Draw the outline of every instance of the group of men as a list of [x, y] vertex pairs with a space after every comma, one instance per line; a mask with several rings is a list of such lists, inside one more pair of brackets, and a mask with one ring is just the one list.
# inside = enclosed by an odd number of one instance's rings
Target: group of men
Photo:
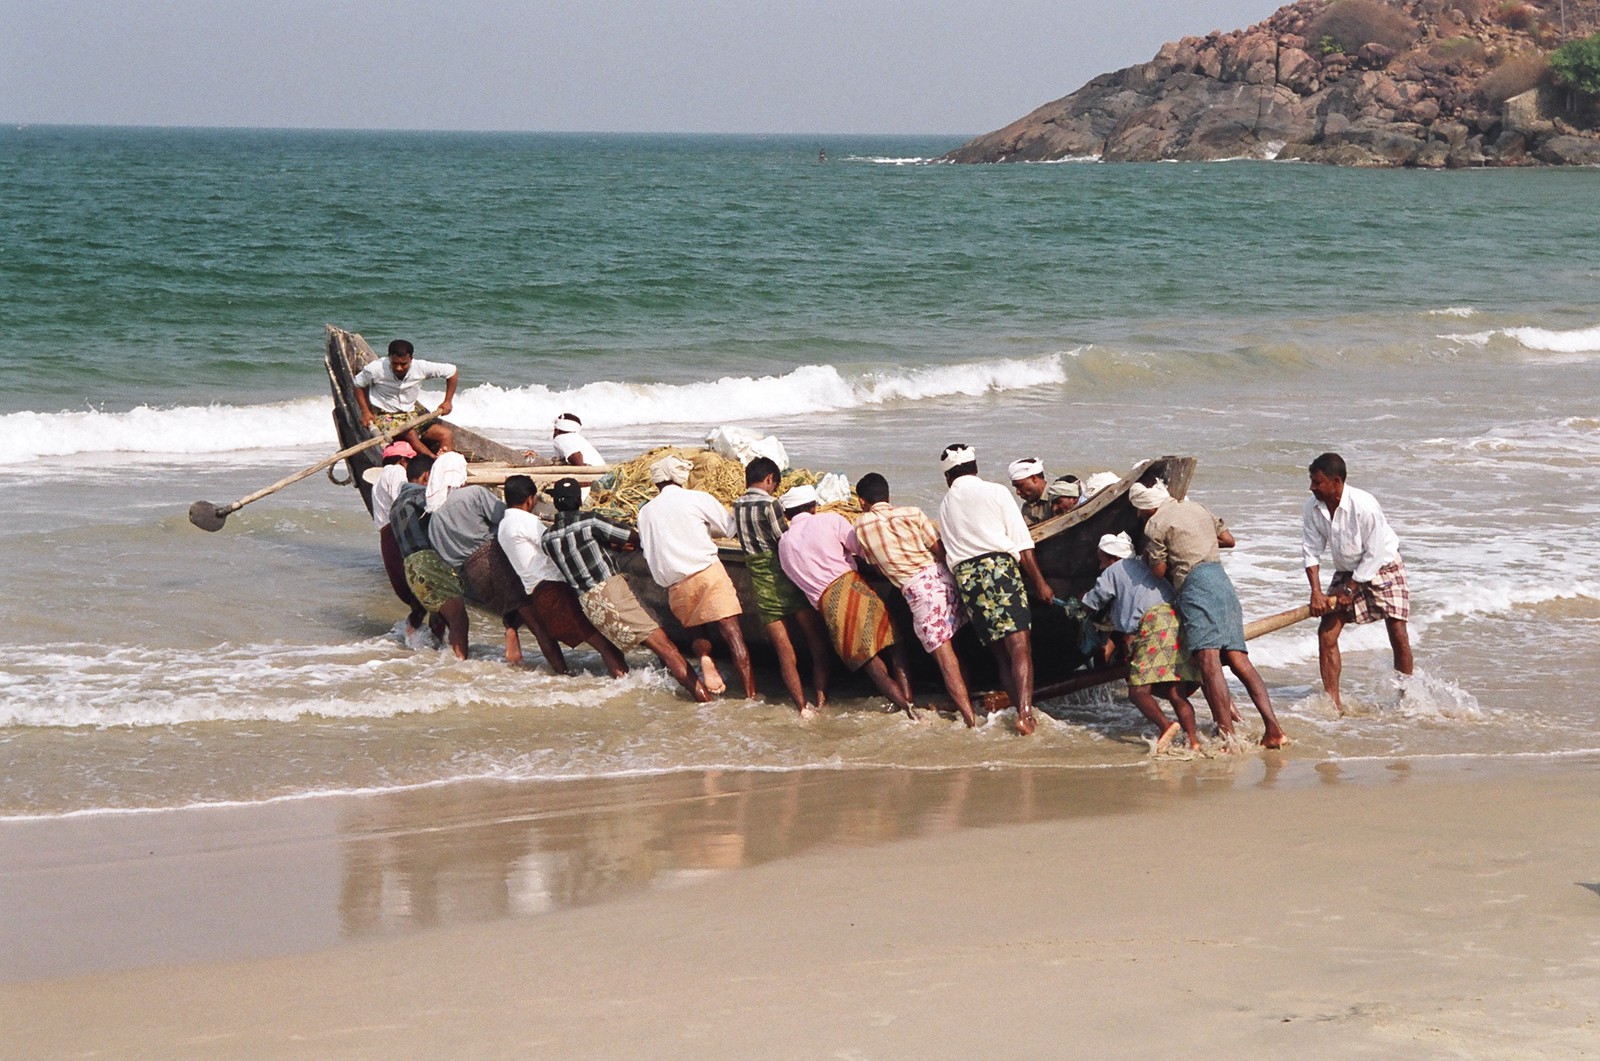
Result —
[[[950, 699], [969, 727], [976, 717], [953, 637], [968, 622], [994, 656], [1021, 733], [1035, 731], [1030, 599], [1056, 605], [1110, 627], [1110, 653], [1128, 661], [1129, 700], [1157, 727], [1159, 751], [1181, 731], [1198, 746], [1191, 693], [1202, 691], [1219, 732], [1230, 739], [1239, 720], [1223, 671], [1238, 677], [1261, 716], [1265, 748], [1287, 744], [1265, 684], [1248, 657], [1239, 598], [1219, 559], [1236, 542], [1227, 525], [1194, 500], [1173, 498], [1153, 473], [1130, 487], [1128, 497], [1142, 519], [1143, 552], [1125, 532], [1099, 541], [1100, 578], [1081, 599], [1058, 598], [1037, 565], [1029, 526], [1069, 513], [1118, 478], [1112, 473], [1048, 479], [1038, 458], [1014, 460], [1007, 470], [1021, 507], [1004, 486], [980, 478], [975, 448], [954, 443], [939, 454], [947, 489], [935, 520], [916, 507], [893, 505], [885, 476], [870, 472], [855, 485], [863, 510], [856, 522], [822, 508], [815, 488], [800, 484], [778, 494], [782, 469], [765, 456], [748, 463], [745, 492], [729, 509], [709, 493], [688, 488], [690, 462], [667, 455], [649, 469], [658, 494], [639, 509], [637, 529], [583, 508], [584, 490], [576, 479], [562, 478], [546, 490], [556, 514], [548, 527], [533, 513], [539, 490], [525, 475], [506, 479], [504, 501], [483, 486], [466, 485], [466, 464], [441, 424], [386, 446], [372, 501], [386, 570], [413, 632], [426, 620], [459, 658], [467, 657], [467, 584], [502, 562], [514, 572], [522, 593], [501, 602], [509, 661], [522, 659], [518, 628], [527, 626], [556, 673], [568, 672], [561, 646], [591, 645], [614, 677], [627, 672], [624, 652], [649, 647], [694, 699], [704, 702], [727, 689], [714, 658], [713, 637], [724, 642], [747, 699], [758, 694], [740, 623], [743, 607], [718, 554], [717, 539], [738, 539], [785, 690], [803, 718], [826, 702], [832, 658], [865, 675], [896, 709], [916, 718], [907, 657], [885, 603], [861, 573], [870, 564], [906, 599], [918, 645], [934, 659]], [[1302, 513], [1302, 549], [1318, 630], [1323, 688], [1341, 712], [1339, 636], [1346, 624], [1385, 621], [1398, 672], [1410, 674], [1409, 594], [1397, 539], [1372, 494], [1346, 485], [1343, 458], [1326, 452], [1309, 467], [1311, 494]], [[416, 361], [404, 340], [395, 341], [383, 368], [357, 376], [360, 404], [375, 426], [394, 426], [416, 409], [416, 396], [396, 389], [436, 376], [450, 381], [442, 410], [447, 411], [457, 382], [454, 366]], [[689, 639], [693, 667], [617, 571], [617, 553], [638, 548]], [[552, 430], [558, 456], [571, 464], [601, 463], [575, 414], [562, 414]], [[799, 673], [793, 634], [805, 640], [811, 663], [811, 697]], [[1320, 582], [1320, 557], [1330, 550], [1337, 571], [1325, 593]], [[1156, 697], [1169, 701], [1176, 719], [1164, 715]]]

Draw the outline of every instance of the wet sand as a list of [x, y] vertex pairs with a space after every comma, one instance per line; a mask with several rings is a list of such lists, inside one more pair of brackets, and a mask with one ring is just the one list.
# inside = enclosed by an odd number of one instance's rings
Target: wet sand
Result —
[[704, 775], [530, 787], [447, 786], [398, 794], [242, 808], [0, 824], [5, 946], [0, 1023], [16, 1056], [586, 1056], [719, 1057], [1078, 1056], [1517, 1057], [1600, 1053], [1600, 841], [1595, 832], [1600, 761], [1523, 766], [1475, 761], [1343, 764], [1254, 756], [1239, 764], [1165, 763], [1128, 771], [882, 771]]

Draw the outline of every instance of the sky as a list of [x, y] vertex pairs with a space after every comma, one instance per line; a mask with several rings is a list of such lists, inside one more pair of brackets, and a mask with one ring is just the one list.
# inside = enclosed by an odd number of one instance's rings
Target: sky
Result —
[[1272, 0], [731, 0], [81, 0], [0, 0], [0, 123], [701, 133], [980, 133], [1003, 125], [1100, 74], [1150, 59], [1164, 41], [1259, 23], [1280, 5]]

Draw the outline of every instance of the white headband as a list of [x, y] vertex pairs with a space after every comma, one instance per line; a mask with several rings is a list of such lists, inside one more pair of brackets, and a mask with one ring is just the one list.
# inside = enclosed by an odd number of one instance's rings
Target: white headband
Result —
[[1045, 493], [1046, 498], [1052, 500], [1063, 498], [1077, 498], [1081, 496], [1080, 484], [1077, 480], [1057, 479], [1048, 486]]
[[1085, 496], [1091, 495], [1121, 480], [1114, 472], [1104, 471], [1090, 475], [1083, 483], [1083, 491]]
[[467, 476], [467, 462], [461, 452], [449, 451], [438, 455], [431, 471], [426, 489], [425, 512], [434, 513], [446, 500], [450, 491], [465, 484]]
[[1133, 553], [1133, 544], [1129, 535], [1125, 531], [1117, 534], [1106, 534], [1099, 539], [1098, 546], [1099, 551], [1121, 559], [1125, 559], [1131, 557]]
[[781, 495], [780, 501], [785, 511], [793, 510], [807, 504], [813, 504], [819, 502], [819, 496], [814, 486], [803, 484], [792, 487]]
[[567, 416], [561, 416], [554, 421], [553, 430], [557, 432], [580, 432], [582, 428], [581, 423], [577, 420]]
[[1128, 498], [1134, 508], [1143, 511], [1155, 510], [1172, 498], [1164, 483], [1158, 483], [1147, 487], [1136, 483], [1128, 490]]
[[1045, 470], [1042, 461], [1035, 458], [1023, 458], [1010, 463], [1008, 470], [1010, 479], [1014, 482], [1037, 476], [1043, 476]]
[[975, 450], [971, 447], [957, 444], [947, 447], [942, 453], [940, 459], [940, 467], [942, 471], [947, 471], [962, 465], [975, 462], [977, 458]]
[[686, 483], [693, 465], [683, 458], [675, 455], [669, 455], [652, 463], [650, 470], [652, 482], [658, 484], [669, 482], [681, 486]]

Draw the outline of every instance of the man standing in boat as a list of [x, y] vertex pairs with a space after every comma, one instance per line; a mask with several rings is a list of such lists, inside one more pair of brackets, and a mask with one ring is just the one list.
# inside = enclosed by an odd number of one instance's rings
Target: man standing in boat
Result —
[[1129, 487], [1128, 500], [1145, 520], [1146, 558], [1155, 577], [1169, 579], [1177, 592], [1176, 608], [1182, 629], [1183, 645], [1200, 671], [1201, 687], [1220, 733], [1231, 738], [1238, 717], [1221, 668], [1225, 665], [1241, 680], [1261, 716], [1265, 730], [1260, 742], [1264, 748], [1280, 748], [1288, 742], [1277, 720], [1264, 682], [1249, 659], [1244, 633], [1242, 609], [1234, 587], [1220, 561], [1220, 548], [1233, 548], [1236, 540], [1225, 524], [1197, 501], [1173, 499], [1163, 482], [1151, 475]]
[[730, 577], [721, 563], [715, 538], [734, 538], [736, 533], [731, 515], [718, 499], [705, 491], [685, 489], [692, 464], [673, 454], [651, 464], [650, 476], [659, 494], [639, 508], [638, 525], [642, 548], [654, 581], [668, 591], [669, 606], [691, 638], [691, 649], [699, 657], [702, 679], [709, 691], [719, 694], [727, 688], [712, 658], [711, 628], [716, 627], [727, 644], [748, 700], [757, 696], [753, 670], [740, 626], [742, 608]]
[[[1346, 484], [1346, 463], [1339, 454], [1327, 451], [1309, 465], [1311, 497], [1304, 502], [1302, 518], [1302, 551], [1310, 591], [1310, 611], [1322, 619], [1318, 630], [1319, 666], [1323, 688], [1341, 715], [1343, 711], [1339, 688], [1342, 666], [1338, 640], [1346, 623], [1361, 624], [1383, 619], [1391, 646], [1395, 671], [1405, 676], [1413, 673], [1413, 659], [1408, 635], [1409, 589], [1397, 537], [1372, 494]], [[1336, 572], [1325, 595], [1320, 587], [1320, 557], [1330, 551]]]
[[[448, 415], [452, 408], [458, 382], [458, 368], [453, 364], [415, 359], [413, 343], [397, 338], [388, 345], [388, 358], [372, 360], [353, 377], [356, 400], [361, 412], [363, 425], [373, 430], [384, 431], [414, 417], [421, 409], [419, 398], [423, 381], [435, 378], [446, 379], [446, 392], [436, 411], [442, 416]], [[420, 431], [413, 429], [399, 435], [420, 453], [432, 457], [452, 447], [453, 436], [449, 427], [435, 420]]]
[[964, 604], [981, 642], [994, 652], [1006, 691], [1017, 708], [1017, 728], [1026, 735], [1035, 731], [1029, 592], [1047, 602], [1055, 595], [1036, 563], [1033, 540], [1019, 509], [1003, 486], [978, 478], [976, 451], [960, 443], [945, 447], [939, 458], [948, 488], [938, 515], [946, 555]]
[[969, 729], [976, 724], [965, 679], [951, 640], [968, 620], [953, 577], [944, 563], [944, 549], [936, 524], [916, 506], [892, 506], [887, 478], [874, 471], [857, 482], [856, 492], [866, 510], [853, 528], [862, 557], [874, 566], [902, 593], [911, 614], [913, 631], [925, 650], [933, 656], [951, 698]]

